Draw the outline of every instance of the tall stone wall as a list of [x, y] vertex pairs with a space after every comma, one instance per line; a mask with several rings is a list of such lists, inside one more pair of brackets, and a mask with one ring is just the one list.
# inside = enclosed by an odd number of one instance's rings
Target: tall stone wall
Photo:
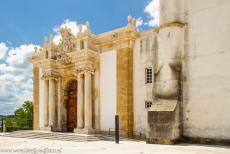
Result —
[[230, 113], [230, 73], [229, 69], [230, 63], [230, 0], [186, 0], [183, 4], [182, 21], [187, 23], [187, 29], [185, 41], [186, 52], [184, 59], [184, 92], [183, 96], [184, 116], [184, 128], [183, 132], [184, 136], [190, 137], [222, 139], [230, 139], [230, 125], [229, 121]]
[[117, 80], [116, 84], [117, 96], [117, 112], [119, 116], [120, 127], [122, 135], [130, 137], [133, 135], [133, 66], [133, 49], [129, 48], [124, 48], [117, 50], [117, 72], [116, 76]]
[[145, 81], [145, 68], [152, 67], [153, 69], [157, 50], [157, 33], [153, 31], [149, 31], [149, 32], [141, 34], [140, 38], [137, 39], [135, 43], [133, 59], [133, 74], [134, 96], [134, 101], [133, 99], [134, 106], [133, 111], [134, 109], [134, 135], [138, 138], [145, 138], [146, 136], [147, 120], [147, 110], [145, 107], [145, 101], [152, 101], [153, 103], [153, 83], [146, 84]]
[[39, 129], [39, 67], [35, 65], [34, 65], [33, 69], [34, 79], [34, 99], [33, 106], [34, 104], [33, 111], [33, 129]]

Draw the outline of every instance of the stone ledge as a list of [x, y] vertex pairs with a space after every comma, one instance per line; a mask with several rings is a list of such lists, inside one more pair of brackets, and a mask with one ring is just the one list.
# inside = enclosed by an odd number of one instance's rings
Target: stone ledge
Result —
[[75, 128], [74, 131], [74, 133], [83, 134], [97, 134], [100, 132], [98, 130], [94, 129], [79, 129]]
[[47, 131], [51, 132], [51, 127], [42, 127], [38, 130]]
[[225, 145], [229, 146], [230, 144], [230, 139], [225, 139], [211, 138], [207, 138], [191, 137], [182, 137], [180, 140], [180, 142], [190, 143], [192, 144], [196, 143], [203, 144], [220, 145]]
[[146, 141], [147, 144], [158, 144], [171, 145], [175, 144], [179, 141], [176, 139], [157, 139], [147, 138]]

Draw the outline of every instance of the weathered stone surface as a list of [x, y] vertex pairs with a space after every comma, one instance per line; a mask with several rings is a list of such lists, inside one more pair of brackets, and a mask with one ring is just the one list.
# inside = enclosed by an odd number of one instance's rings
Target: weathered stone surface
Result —
[[160, 101], [153, 105], [149, 111], [148, 112], [148, 116], [147, 139], [147, 143], [166, 144], [171, 144], [175, 143], [175, 141], [179, 139], [180, 135], [179, 122], [179, 108], [175, 99], [175, 101], [171, 101], [165, 100], [167, 101]]
[[34, 79], [34, 99], [33, 106], [34, 104], [33, 117], [34, 115], [33, 120], [33, 129], [39, 129], [39, 67], [35, 65], [34, 65], [33, 69]]
[[123, 49], [119, 49], [117, 52], [117, 112], [119, 116], [121, 133], [126, 136], [131, 137], [133, 134], [133, 73], [133, 66], [133, 50], [129, 48], [125, 48]]

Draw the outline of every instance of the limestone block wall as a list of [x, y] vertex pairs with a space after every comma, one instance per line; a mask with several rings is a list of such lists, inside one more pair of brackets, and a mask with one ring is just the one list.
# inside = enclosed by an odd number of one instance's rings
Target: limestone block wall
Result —
[[230, 0], [186, 0], [184, 3], [182, 15], [183, 15], [183, 22], [188, 23], [185, 41], [186, 53], [184, 59], [184, 92], [183, 96], [184, 116], [184, 128], [183, 132], [184, 136], [206, 138], [230, 139], [230, 124], [229, 120], [230, 114], [230, 68], [229, 70], [230, 62]]
[[44, 126], [44, 80], [40, 79], [42, 78], [42, 70], [43, 69], [39, 68], [39, 128], [45, 127]]
[[181, 19], [182, 3], [185, 0], [159, 0], [160, 10], [160, 25], [161, 25], [173, 22], [179, 22]]
[[134, 114], [134, 136], [138, 136], [142, 135], [142, 137], [146, 137], [147, 121], [147, 110], [145, 107], [145, 101], [153, 101], [153, 84], [145, 84], [145, 68], [150, 67], [154, 68], [154, 61], [156, 56], [157, 44], [157, 35], [154, 31], [149, 31], [147, 35], [143, 33], [138, 39], [136, 39], [133, 56], [133, 96], [133, 100], [134, 108], [133, 106]]
[[167, 27], [161, 28], [159, 32], [158, 45], [159, 46], [158, 51], [158, 60], [156, 72], [157, 73], [156, 77], [156, 81], [154, 86], [156, 90], [155, 93], [157, 97], [164, 98], [168, 99], [169, 98], [177, 99], [178, 95], [178, 90], [179, 86], [178, 84], [179, 74], [181, 66], [181, 57], [182, 53], [184, 50], [184, 29], [181, 25], [173, 24], [171, 26]]
[[117, 80], [116, 84], [117, 96], [117, 113], [119, 116], [119, 126], [121, 131], [120, 134], [125, 136], [132, 137], [133, 133], [133, 66], [133, 49], [131, 48], [123, 48], [117, 50], [117, 71], [116, 76]]
[[33, 116], [34, 116], [33, 119], [33, 129], [39, 129], [39, 67], [35, 65], [34, 65], [33, 69], [34, 79], [34, 99], [33, 106], [34, 104], [33, 113], [34, 113]]

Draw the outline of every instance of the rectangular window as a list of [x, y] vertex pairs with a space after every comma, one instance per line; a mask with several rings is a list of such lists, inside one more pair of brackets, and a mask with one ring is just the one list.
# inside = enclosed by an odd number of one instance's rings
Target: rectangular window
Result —
[[145, 71], [145, 82], [146, 84], [151, 83], [152, 83], [152, 68], [150, 67], [148, 68], [146, 68]]
[[152, 101], [145, 101], [145, 108], [147, 109], [151, 107], [152, 105]]

